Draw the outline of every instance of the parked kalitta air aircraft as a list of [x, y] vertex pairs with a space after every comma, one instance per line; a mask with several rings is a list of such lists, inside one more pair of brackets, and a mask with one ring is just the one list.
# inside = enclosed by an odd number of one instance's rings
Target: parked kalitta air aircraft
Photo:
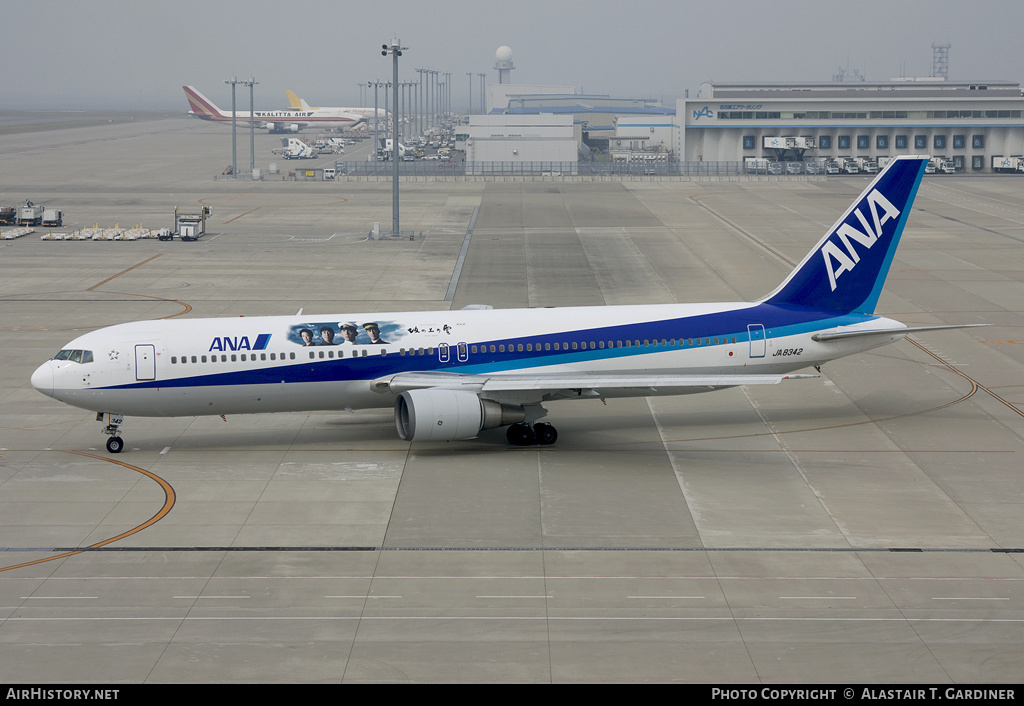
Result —
[[[352, 128], [365, 121], [365, 117], [336, 108], [312, 108], [296, 110], [290, 108], [278, 110], [256, 110], [252, 112], [252, 118], [255, 125], [271, 132], [296, 132], [307, 127], [314, 127], [322, 129], [337, 128]], [[222, 110], [192, 86], [183, 86], [190, 106], [190, 114], [200, 119], [222, 123], [229, 123], [233, 120], [231, 112]], [[236, 121], [248, 123], [250, 119], [250, 111], [235, 111]]]
[[335, 110], [353, 114], [368, 120], [372, 119], [376, 113], [379, 120], [384, 120], [388, 118], [388, 114], [386, 110], [382, 108], [358, 107], [320, 108], [310, 107], [306, 101], [300, 98], [292, 90], [287, 90], [286, 94], [289, 100], [290, 109], [299, 110]]
[[488, 306], [441, 312], [379, 313], [145, 321], [111, 326], [80, 336], [35, 371], [30, 380], [35, 389], [62, 402], [96, 412], [108, 435], [107, 450], [115, 454], [124, 447], [119, 432], [124, 416], [181, 416], [392, 407], [399, 437], [414, 441], [470, 439], [486, 428], [509, 426], [507, 437], [514, 445], [552, 444], [558, 436], [553, 425], [537, 422], [547, 414], [542, 404], [556, 400], [688, 394], [745, 385], [776, 384], [785, 379], [814, 377], [789, 373], [900, 340], [910, 332], [961, 326], [909, 326], [873, 313], [929, 158], [907, 155], [893, 159], [778, 288], [757, 302], [493, 310]]

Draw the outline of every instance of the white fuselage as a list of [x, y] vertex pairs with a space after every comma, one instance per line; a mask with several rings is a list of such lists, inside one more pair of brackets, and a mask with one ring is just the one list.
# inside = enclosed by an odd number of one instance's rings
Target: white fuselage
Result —
[[[578, 374], [651, 374], [734, 375], [739, 385], [743, 375], [787, 373], [899, 340], [904, 324], [875, 316], [788, 311], [762, 304], [745, 303], [386, 313], [148, 321], [123, 324], [88, 333], [70, 342], [60, 356], [41, 365], [32, 376], [32, 385], [49, 396], [86, 410], [136, 416], [181, 416], [382, 407], [394, 405], [394, 393], [374, 387], [373, 382], [398, 374], [427, 372], [475, 376]], [[890, 335], [816, 342], [813, 333], [891, 328]], [[601, 397], [674, 394], [701, 390], [643, 387], [610, 390]], [[552, 398], [540, 390], [532, 395], [519, 390], [510, 401], [530, 405]], [[85, 351], [92, 362], [76, 362]]]

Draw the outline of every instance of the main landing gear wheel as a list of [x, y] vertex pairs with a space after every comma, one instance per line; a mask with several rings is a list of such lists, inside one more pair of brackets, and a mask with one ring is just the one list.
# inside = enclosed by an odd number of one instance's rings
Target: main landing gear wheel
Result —
[[554, 444], [558, 437], [557, 430], [551, 424], [545, 423], [538, 423], [534, 425], [534, 431], [536, 436], [536, 440], [539, 445], [549, 445]]
[[510, 444], [518, 446], [545, 445], [552, 445], [557, 439], [557, 431], [552, 425], [545, 423], [539, 423], [532, 426], [521, 424], [514, 424], [509, 427], [506, 436]]
[[107, 451], [113, 454], [120, 453], [123, 448], [123, 441], [121, 437], [117, 436], [112, 436], [107, 440], [106, 445]]
[[506, 435], [508, 440], [512, 445], [521, 446], [528, 446], [536, 443], [536, 436], [532, 428], [524, 424], [514, 424], [509, 427]]

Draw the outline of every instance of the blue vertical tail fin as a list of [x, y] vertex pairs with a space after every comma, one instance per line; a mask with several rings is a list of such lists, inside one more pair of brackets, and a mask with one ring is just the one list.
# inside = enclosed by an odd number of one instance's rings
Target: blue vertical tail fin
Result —
[[779, 287], [762, 301], [768, 304], [801, 306], [840, 312], [873, 313], [900, 240], [908, 216], [929, 158], [925, 156], [900, 156], [891, 160], [859, 197]]

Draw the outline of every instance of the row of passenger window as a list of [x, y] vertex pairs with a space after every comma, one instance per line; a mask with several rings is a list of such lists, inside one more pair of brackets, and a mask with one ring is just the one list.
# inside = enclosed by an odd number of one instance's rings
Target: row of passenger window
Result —
[[171, 364], [179, 364], [217, 362], [236, 362], [240, 358], [241, 361], [264, 361], [269, 360], [273, 361], [278, 360], [294, 360], [296, 357], [294, 352], [289, 354], [283, 353], [260, 353], [258, 358], [256, 353], [246, 354], [221, 354], [219, 357], [215, 354], [207, 356], [203, 355], [181, 356], [180, 358], [176, 356], [171, 356], [170, 360]]
[[[474, 354], [515, 352], [593, 350], [610, 348], [699, 346], [716, 345], [738, 342], [736, 337], [706, 337], [706, 338], [638, 340], [562, 342], [475, 345], [469, 346], [469, 353]], [[431, 357], [434, 353], [434, 347], [402, 349], [398, 351], [399, 356], [427, 355]], [[309, 359], [335, 358], [335, 350], [309, 351]], [[350, 357], [366, 357], [367, 349], [353, 350]], [[344, 351], [340, 350], [336, 352], [338, 358], [344, 358]], [[381, 355], [387, 355], [387, 349], [381, 348]]]
[[[340, 359], [345, 357], [345, 350], [341, 349], [337, 350], [337, 356], [334, 349], [325, 350], [309, 351], [309, 359], [332, 359], [336, 357]], [[367, 357], [367, 349], [351, 349], [351, 353], [350, 358]], [[387, 355], [387, 348], [380, 348], [380, 355]], [[400, 354], [406, 355], [405, 349], [401, 349]], [[408, 354], [411, 355], [415, 352], [411, 348]], [[434, 349], [427, 349], [431, 354]], [[423, 354], [423, 349], [420, 349], [420, 354]]]
[[[585, 350], [640, 347], [694, 347], [737, 343], [737, 337], [704, 337], [706, 338], [601, 341], [563, 342], [475, 345], [469, 347], [471, 354], [486, 353]], [[293, 353], [262, 353], [240, 354], [220, 354], [219, 362], [295, 360], [297, 356]], [[170, 364], [178, 364], [218, 362], [218, 355], [171, 356]], [[309, 351], [309, 359], [330, 359], [344, 357], [344, 350], [338, 350], [335, 357], [335, 350]], [[402, 356], [424, 355], [433, 356], [434, 347], [401, 349], [397, 352]], [[367, 357], [367, 349], [352, 349], [352, 357]], [[381, 355], [386, 355], [386, 349], [381, 348]], [[82, 362], [91, 362], [91, 352], [88, 361]]]
[[[717, 345], [731, 343], [738, 343], [736, 337], [708, 337], [704, 338], [674, 339], [599, 341], [593, 341], [552, 343], [500, 344], [479, 347], [481, 353], [534, 351], [591, 350], [611, 348], [696, 346]], [[470, 347], [471, 353], [478, 353], [478, 347], [474, 345]]]

